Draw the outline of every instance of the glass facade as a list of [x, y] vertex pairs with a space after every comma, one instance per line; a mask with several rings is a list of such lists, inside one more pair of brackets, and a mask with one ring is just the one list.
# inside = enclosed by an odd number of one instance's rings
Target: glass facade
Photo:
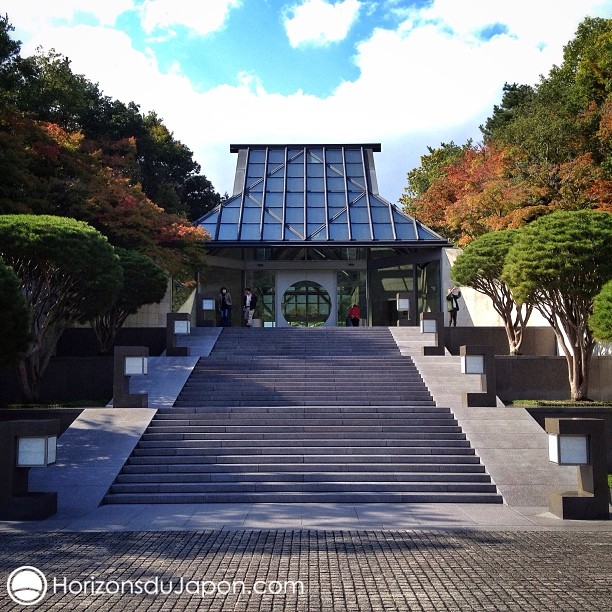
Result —
[[408, 216], [378, 195], [371, 183], [375, 173], [371, 156], [372, 145], [339, 145], [295, 147], [276, 145], [261, 146], [245, 145], [239, 176], [243, 178], [233, 196], [199, 220], [199, 224], [207, 229], [214, 241], [233, 242], [287, 242], [306, 241], [310, 242], [393, 241], [398, 240], [437, 241], [441, 238]]
[[419, 312], [440, 310], [440, 252], [449, 243], [379, 195], [373, 155], [381, 145], [232, 145], [229, 150], [239, 153], [233, 195], [197, 222], [210, 233], [209, 248], [210, 269], [201, 278], [200, 289], [210, 292], [213, 286], [225, 284], [240, 299], [244, 286], [250, 286], [259, 298], [256, 316], [265, 325], [344, 325], [351, 304], [359, 304], [362, 318], [368, 325], [393, 325], [397, 320], [396, 293], [407, 292], [411, 295], [411, 323], [417, 324]]

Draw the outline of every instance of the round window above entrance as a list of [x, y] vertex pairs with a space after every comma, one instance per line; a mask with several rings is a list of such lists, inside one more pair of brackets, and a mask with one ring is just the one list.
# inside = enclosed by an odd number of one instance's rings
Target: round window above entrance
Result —
[[306, 327], [323, 325], [329, 317], [331, 312], [331, 297], [325, 288], [317, 282], [304, 280], [293, 284], [285, 292], [282, 299], [282, 310], [284, 318], [290, 326]]

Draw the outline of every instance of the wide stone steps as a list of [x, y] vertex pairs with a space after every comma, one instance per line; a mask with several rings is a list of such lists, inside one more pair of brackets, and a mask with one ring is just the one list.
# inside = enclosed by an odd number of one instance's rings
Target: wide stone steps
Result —
[[423, 472], [419, 473], [413, 471], [403, 472], [346, 472], [326, 473], [298, 471], [284, 472], [266, 471], [268, 472], [243, 472], [230, 474], [226, 473], [213, 472], [204, 474], [200, 473], [124, 473], [117, 477], [116, 484], [137, 483], [181, 483], [220, 482], [226, 483], [235, 482], [243, 483], [260, 482], [374, 482], [452, 482], [491, 483], [488, 475], [484, 473]]
[[[296, 442], [297, 438], [290, 439], [282, 438], [280, 439], [249, 439], [247, 443], [243, 439], [217, 440], [212, 439], [206, 440], [181, 440], [180, 449], [247, 448], [254, 448], [261, 447], [264, 451], [278, 447], [290, 447]], [[370, 448], [395, 446], [396, 447], [423, 447], [431, 449], [436, 447], [455, 448], [470, 448], [469, 440], [436, 440], [388, 439], [379, 439], [380, 444], [372, 446], [373, 439], [360, 439], [350, 438], [350, 444], [352, 448], [363, 446]], [[348, 439], [330, 439], [311, 439], [302, 441], [301, 448], [305, 449], [329, 447], [346, 447]], [[139, 444], [139, 450], [148, 449], [177, 449], [176, 440], [167, 440], [142, 440]]]
[[[278, 482], [268, 481], [262, 482], [225, 483], [218, 482], [212, 483], [166, 483], [116, 484], [112, 486], [112, 492], [119, 494], [158, 493], [162, 494], [191, 493], [214, 493], [303, 492], [307, 493], [314, 492], [355, 492], [357, 483], [337, 481], [329, 482]], [[406, 481], [402, 482], [389, 481], [385, 482], [377, 482], [367, 481], [367, 492], [405, 492], [408, 486], [411, 492], [461, 492], [480, 493], [485, 492], [494, 493], [496, 489], [494, 485], [481, 483], [439, 483], [431, 482], [427, 483]]]
[[434, 402], [411, 359], [402, 356], [388, 328], [370, 328], [250, 329], [228, 328], [223, 330], [209, 357], [200, 359], [175, 403], [175, 407], [180, 409], [192, 406], [215, 408], [233, 406], [244, 408], [333, 405], [338, 406], [401, 406], [407, 404], [433, 406]]
[[[343, 431], [336, 433], [327, 431], [313, 432], [307, 431], [298, 433], [287, 427], [288, 431], [284, 433], [267, 432], [251, 433], [247, 437], [240, 433], [228, 433], [224, 432], [212, 433], [203, 432], [199, 433], [145, 433], [141, 438], [141, 444], [158, 441], [173, 444], [177, 441], [211, 442], [244, 444], [246, 438], [252, 443], [256, 441], [282, 441], [293, 442], [297, 440], [314, 440], [321, 441], [330, 440], [335, 441], [352, 440], [354, 444], [361, 440], [386, 440], [390, 437], [386, 431], [367, 431], [350, 433]], [[397, 433], [394, 427], [393, 440], [407, 440], [412, 441], [416, 444], [434, 444], [457, 441], [466, 441], [464, 433], [440, 433], [426, 434], [419, 431], [411, 433]]]
[[233, 463], [184, 463], [180, 464], [152, 463], [132, 463], [126, 464], [117, 479], [126, 474], [148, 475], [155, 474], [159, 476], [166, 475], [194, 474], [202, 478], [204, 482], [208, 481], [210, 475], [220, 474], [223, 480], [233, 479], [245, 473], [255, 472], [260, 473], [268, 473], [272, 470], [276, 473], [298, 473], [303, 474], [310, 473], [319, 475], [323, 478], [330, 474], [336, 474], [355, 473], [359, 479], [359, 474], [369, 473], [373, 471], [385, 473], [399, 473], [408, 472], [414, 474], [426, 473], [439, 474], [451, 474], [456, 473], [465, 474], [468, 478], [473, 474], [484, 474], [489, 482], [491, 478], [485, 474], [485, 467], [479, 463], [461, 463], [455, 464], [433, 463], [406, 464], [386, 462], [353, 463], [332, 461], [324, 463], [315, 462], [299, 463], [286, 462], [281, 464]]
[[387, 447], [377, 454], [365, 453], [301, 454], [297, 453], [273, 454], [263, 454], [259, 453], [249, 454], [216, 454], [212, 453], [200, 454], [182, 454], [164, 455], [160, 454], [148, 455], [132, 455], [129, 460], [129, 465], [154, 465], [160, 463], [171, 465], [175, 464], [222, 463], [230, 464], [235, 463], [269, 464], [274, 463], [300, 462], [304, 463], [315, 462], [320, 464], [337, 462], [340, 456], [345, 463], [378, 463], [382, 462], [391, 463], [443, 463], [447, 464], [464, 463], [479, 463], [479, 459], [476, 455], [465, 454], [461, 455], [453, 454], [427, 454], [389, 453]]
[[402, 445], [396, 445], [392, 440], [383, 445], [377, 446], [355, 446], [335, 445], [314, 446], [302, 445], [298, 447], [292, 446], [262, 446], [246, 445], [242, 447], [230, 446], [213, 446], [207, 447], [201, 446], [195, 447], [183, 445], [179, 448], [175, 447], [139, 447], [133, 451], [133, 458], [149, 456], [156, 457], [195, 456], [247, 455], [251, 456], [258, 455], [272, 456], [277, 455], [289, 456], [294, 455], [327, 455], [333, 451], [334, 455], [365, 455], [376, 454], [403, 455], [407, 454], [414, 455], [450, 454], [455, 455], [473, 455], [475, 451], [471, 448], [454, 447], [417, 447], [408, 444]]
[[104, 503], [398, 503], [435, 502], [500, 503], [502, 499], [449, 408], [437, 406], [410, 358], [401, 355], [388, 328], [244, 329], [224, 328], [211, 354], [199, 360], [172, 408], [159, 409], [106, 496]]
[[245, 492], [171, 493], [116, 493], [105, 497], [104, 503], [117, 504], [205, 504], [216, 503], [233, 504], [256, 503], [401, 503], [503, 503], [499, 494], [478, 492], [472, 493], [454, 491], [437, 492], [401, 492], [361, 491], [352, 487], [351, 491], [307, 492], [300, 491], [280, 492], [263, 492], [249, 493]]

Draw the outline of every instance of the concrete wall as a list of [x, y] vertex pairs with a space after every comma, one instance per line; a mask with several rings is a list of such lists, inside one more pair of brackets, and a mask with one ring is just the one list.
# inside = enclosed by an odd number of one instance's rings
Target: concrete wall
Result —
[[[120, 329], [116, 338], [116, 346], [145, 346], [149, 348], [150, 355], [155, 356], [160, 355], [166, 348], [166, 327], [164, 323], [164, 327], [124, 328]], [[57, 345], [56, 355], [63, 357], [86, 356], [94, 356], [98, 354], [95, 336], [90, 326], [81, 328], [70, 328], [64, 331]]]
[[[40, 402], [76, 402], [84, 400], [99, 400], [101, 405], [105, 405], [112, 397], [113, 385], [113, 357], [72, 357], [66, 358], [56, 357], [51, 359], [42, 379]], [[16, 369], [0, 371], [0, 406], [15, 403], [21, 403], [19, 382]]]
[[39, 408], [29, 409], [24, 407], [12, 409], [0, 409], [0, 421], [29, 420], [56, 419], [60, 421], [60, 432], [58, 437], [62, 435], [79, 416], [83, 410], [79, 408]]
[[[509, 355], [507, 335], [503, 327], [459, 327], [446, 327], [444, 331], [445, 337], [444, 341], [447, 349], [452, 355], [459, 355], [460, 345], [492, 345], [496, 355]], [[552, 327], [527, 327], [524, 331], [524, 337], [521, 351], [522, 355], [530, 355], [553, 356], [557, 355], [556, 337]]]
[[[569, 399], [570, 393], [567, 364], [565, 357], [541, 356], [496, 356], [496, 374], [497, 394], [502, 400], [539, 399], [558, 400]], [[591, 362], [589, 396], [592, 400], [612, 401], [612, 357], [593, 357]]]
[[172, 312], [172, 282], [170, 279], [165, 296], [159, 304], [149, 304], [141, 307], [137, 313], [128, 317], [124, 325], [126, 328], [135, 327], [166, 327], [166, 314]]

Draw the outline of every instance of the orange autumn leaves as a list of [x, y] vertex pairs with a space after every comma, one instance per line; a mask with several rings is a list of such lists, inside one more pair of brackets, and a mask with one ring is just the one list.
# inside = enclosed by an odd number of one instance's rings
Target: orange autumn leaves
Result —
[[11, 181], [13, 189], [1, 206], [3, 213], [22, 212], [68, 216], [87, 222], [107, 236], [113, 245], [129, 249], [136, 249], [152, 258], [170, 273], [176, 272], [185, 262], [184, 247], [192, 247], [190, 253], [197, 254], [208, 236], [203, 229], [194, 227], [184, 216], [167, 212], [148, 198], [126, 170], [135, 164], [136, 147], [132, 139], [104, 143], [88, 140], [79, 132], [66, 131], [55, 123], [35, 120], [15, 112], [4, 114], [3, 131], [5, 138], [20, 155], [15, 157], [15, 178]]
[[442, 169], [442, 176], [434, 180], [426, 191], [411, 202], [411, 209], [417, 218], [460, 245], [467, 244], [477, 237], [489, 231], [519, 227], [546, 213], [556, 210], [574, 210], [587, 209], [612, 211], [612, 182], [606, 178], [601, 167], [594, 162], [593, 155], [587, 152], [563, 164], [528, 164], [524, 157], [505, 146], [483, 145], [465, 147], [459, 159]]

